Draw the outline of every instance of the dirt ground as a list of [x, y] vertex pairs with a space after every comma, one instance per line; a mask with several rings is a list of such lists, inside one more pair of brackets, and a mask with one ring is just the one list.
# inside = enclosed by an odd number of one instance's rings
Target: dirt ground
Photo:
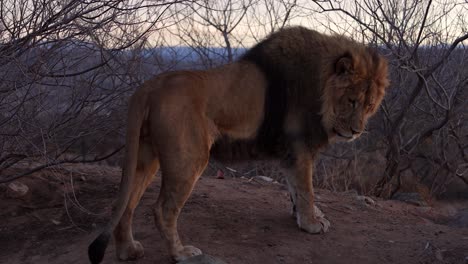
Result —
[[[179, 220], [179, 230], [184, 243], [197, 246], [205, 253], [219, 258], [230, 264], [251, 263], [455, 263], [468, 264], [468, 228], [450, 226], [450, 216], [467, 204], [439, 205], [432, 207], [418, 207], [400, 202], [376, 200], [376, 205], [362, 199], [354, 193], [334, 193], [324, 190], [316, 190], [318, 204], [332, 224], [330, 232], [322, 235], [311, 235], [299, 230], [290, 214], [290, 203], [286, 188], [278, 183], [268, 183], [258, 179], [234, 178], [219, 179], [204, 175], [198, 183]], [[7, 193], [7, 185], [0, 185], [0, 263], [87, 263], [86, 247], [95, 235], [95, 231], [107, 221], [111, 205], [117, 194], [120, 175], [120, 169], [105, 167], [91, 167], [86, 170], [76, 169], [73, 173], [56, 170], [48, 170], [20, 180], [30, 188], [27, 195], [21, 198], [11, 198]], [[153, 221], [152, 208], [158, 195], [160, 182], [156, 179], [144, 196], [137, 210], [134, 225], [135, 238], [145, 246], [145, 257], [132, 263], [171, 263]], [[118, 263], [112, 243], [108, 248], [104, 263]]]

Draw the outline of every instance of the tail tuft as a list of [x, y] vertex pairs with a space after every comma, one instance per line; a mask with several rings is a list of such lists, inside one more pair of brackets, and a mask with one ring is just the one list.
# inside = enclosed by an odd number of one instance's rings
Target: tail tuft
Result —
[[105, 232], [100, 235], [92, 242], [88, 248], [88, 255], [89, 259], [92, 264], [96, 264], [100, 263], [103, 259], [105, 252], [111, 236], [108, 232]]

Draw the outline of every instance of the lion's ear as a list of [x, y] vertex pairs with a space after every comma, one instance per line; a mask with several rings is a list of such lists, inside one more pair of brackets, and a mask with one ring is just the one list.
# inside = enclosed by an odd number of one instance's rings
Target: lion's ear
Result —
[[353, 57], [351, 53], [348, 52], [338, 58], [335, 64], [335, 72], [338, 74], [348, 74], [353, 72]]

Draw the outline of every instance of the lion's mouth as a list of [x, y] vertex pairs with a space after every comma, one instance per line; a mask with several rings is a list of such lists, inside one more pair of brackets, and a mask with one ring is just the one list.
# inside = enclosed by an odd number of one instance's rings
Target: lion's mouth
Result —
[[341, 134], [343, 133], [338, 132], [336, 128], [333, 127], [332, 131], [337, 135], [340, 137], [344, 138], [349, 140], [353, 138], [353, 136], [348, 136]]

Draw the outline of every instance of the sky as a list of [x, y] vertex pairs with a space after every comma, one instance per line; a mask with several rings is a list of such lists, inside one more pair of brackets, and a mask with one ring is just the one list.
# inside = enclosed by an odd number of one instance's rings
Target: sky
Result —
[[[374, 30], [382, 34], [383, 38], [394, 39], [403, 36], [407, 42], [411, 44], [417, 40], [427, 6], [431, 2], [428, 15], [425, 20], [425, 26], [419, 39], [428, 44], [450, 42], [457, 37], [467, 32], [468, 18], [468, 3], [463, 0], [418, 1], [418, 5], [413, 8], [404, 7], [405, 2], [414, 2], [400, 0], [382, 1], [382, 9], [376, 8], [378, 0], [364, 0], [362, 1], [332, 1], [334, 7], [341, 7]], [[268, 7], [275, 12], [268, 12], [265, 3], [273, 3], [269, 0], [262, 0], [263, 6], [252, 7], [243, 15], [242, 0], [234, 1], [232, 6], [233, 12], [222, 12], [228, 0], [214, 1], [215, 4], [208, 8], [198, 7], [195, 14], [158, 32], [154, 37], [154, 44], [164, 42], [165, 45], [201, 45], [221, 47], [226, 47], [225, 39], [219, 29], [226, 24], [229, 31], [235, 25], [234, 29], [227, 35], [232, 47], [250, 47], [282, 24], [286, 11], [285, 7], [277, 3]], [[325, 33], [336, 33], [350, 36], [361, 42], [368, 42], [371, 38], [371, 30], [363, 27], [350, 17], [341, 12], [319, 12], [320, 8], [311, 1], [299, 0], [296, 7], [291, 12], [291, 18], [286, 25], [301, 25]], [[372, 16], [368, 13], [373, 9], [366, 8], [366, 3], [371, 3], [377, 12]], [[168, 18], [179, 19], [184, 16], [179, 14]], [[180, 12], [184, 14], [190, 10], [186, 9]], [[385, 19], [384, 23], [379, 23]], [[242, 20], [238, 22], [241, 16]]]

